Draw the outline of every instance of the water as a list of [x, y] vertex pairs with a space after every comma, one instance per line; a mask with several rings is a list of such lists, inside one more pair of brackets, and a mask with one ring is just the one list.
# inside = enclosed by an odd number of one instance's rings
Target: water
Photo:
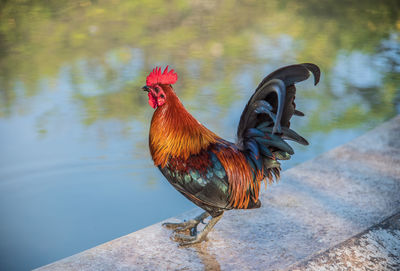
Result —
[[306, 147], [293, 144], [296, 154], [282, 166], [287, 169], [354, 138], [400, 112], [399, 82], [400, 64], [400, 8], [397, 1], [339, 1], [328, 3], [310, 1], [244, 1], [240, 2], [224, 1], [218, 4], [213, 1], [149, 1], [145, 3], [130, 1], [31, 1], [17, 1], [7, 1], [0, 4], [0, 151], [0, 266], [2, 270], [23, 270], [35, 268], [121, 236], [193, 208], [193, 204], [176, 192], [153, 166], [148, 150], [147, 139], [152, 110], [147, 103], [147, 95], [141, 91], [146, 76], [154, 66], [170, 64], [178, 73], [179, 79], [175, 87], [180, 98], [197, 119], [219, 135], [233, 142], [241, 111], [255, 87], [266, 74], [281, 66], [294, 63], [313, 62], [322, 68], [322, 81], [316, 88], [310, 80], [298, 86], [297, 105], [307, 116], [293, 120], [293, 127], [310, 141], [311, 145]]

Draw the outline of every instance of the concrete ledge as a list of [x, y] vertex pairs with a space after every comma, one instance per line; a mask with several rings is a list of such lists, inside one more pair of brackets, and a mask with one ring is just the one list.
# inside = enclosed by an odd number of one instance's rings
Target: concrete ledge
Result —
[[[228, 211], [209, 235], [210, 241], [189, 247], [179, 248], [170, 238], [171, 232], [161, 227], [162, 222], [43, 267], [37, 270], [273, 270], [312, 270], [317, 264], [329, 266], [332, 262], [327, 259], [341, 253], [339, 243], [352, 251], [353, 243], [342, 243], [350, 238], [361, 233], [387, 218], [400, 212], [400, 115], [349, 143], [337, 148], [287, 171], [283, 172], [281, 182], [270, 186], [261, 195], [262, 209], [242, 211]], [[202, 210], [194, 210], [169, 221], [192, 217]], [[392, 238], [399, 238], [396, 232]], [[328, 249], [334, 249], [326, 254]], [[358, 250], [362, 254], [364, 250]]]
[[294, 270], [313, 270], [317, 271], [340, 270], [400, 270], [400, 212], [375, 226], [336, 246], [323, 253], [314, 256], [310, 259], [289, 269]]

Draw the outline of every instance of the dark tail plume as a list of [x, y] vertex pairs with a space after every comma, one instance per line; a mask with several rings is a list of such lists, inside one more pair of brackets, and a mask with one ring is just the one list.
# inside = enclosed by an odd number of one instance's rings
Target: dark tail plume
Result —
[[308, 145], [308, 142], [294, 131], [290, 129], [290, 120], [293, 115], [300, 116], [305, 116], [301, 111], [296, 110], [296, 106], [294, 101], [296, 92], [295, 84], [309, 78], [310, 74], [313, 74], [315, 86], [319, 82], [320, 76], [320, 69], [315, 64], [307, 63], [285, 66], [273, 72], [263, 79], [256, 89], [246, 106], [241, 116], [237, 134], [239, 147], [244, 150], [252, 167], [258, 171], [264, 169], [266, 177], [272, 173], [279, 176], [279, 163], [275, 160], [280, 159], [289, 159], [290, 155], [294, 153], [292, 148], [287, 144], [285, 140], [291, 140], [304, 145]]

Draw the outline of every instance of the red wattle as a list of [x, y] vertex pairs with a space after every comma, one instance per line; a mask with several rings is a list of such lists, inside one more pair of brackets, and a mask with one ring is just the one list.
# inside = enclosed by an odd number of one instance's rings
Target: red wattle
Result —
[[148, 102], [150, 106], [154, 109], [157, 107], [157, 102], [156, 100], [150, 92], [148, 94], [149, 99]]

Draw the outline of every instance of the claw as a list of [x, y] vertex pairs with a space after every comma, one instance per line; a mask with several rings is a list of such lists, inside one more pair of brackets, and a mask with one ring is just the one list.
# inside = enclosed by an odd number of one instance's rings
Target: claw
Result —
[[194, 244], [199, 243], [205, 240], [206, 239], [206, 235], [198, 234], [191, 236], [183, 234], [177, 234], [173, 237], [175, 241], [179, 242], [179, 246], [185, 246]]
[[195, 220], [190, 220], [185, 222], [179, 223], [163, 223], [162, 226], [167, 227], [165, 228], [171, 229], [175, 232], [183, 232], [188, 230], [192, 230], [193, 228], [197, 228], [197, 226], [199, 222]]
[[184, 232], [189, 230], [191, 232], [197, 233], [197, 226], [200, 222], [201, 223], [205, 224], [204, 219], [205, 219], [210, 215], [206, 212], [205, 212], [198, 216], [193, 219], [179, 223], [172, 223], [166, 222], [168, 223], [163, 223], [162, 226], [167, 227], [165, 228], [171, 229], [175, 232]]
[[167, 228], [170, 229], [174, 229], [180, 226], [177, 226], [182, 223], [173, 223], [165, 222], [167, 223], [163, 223], [162, 226]]
[[196, 238], [193, 236], [191, 236], [183, 234], [175, 234], [173, 237], [174, 240], [179, 242], [181, 243], [191, 241], [192, 241]]
[[[206, 225], [202, 231], [197, 232], [197, 226], [200, 222], [204, 223], [203, 220], [210, 215], [206, 212], [192, 220], [186, 222], [180, 223], [164, 223], [163, 225], [167, 227], [174, 228], [174, 234], [171, 238], [179, 243], [180, 246], [184, 246], [198, 243], [203, 241], [207, 239], [207, 235], [221, 218], [223, 213], [218, 216], [212, 218]], [[185, 230], [189, 230], [190, 235], [178, 233]], [[187, 225], [193, 225], [193, 222], [195, 222], [195, 225], [191, 227]]]

